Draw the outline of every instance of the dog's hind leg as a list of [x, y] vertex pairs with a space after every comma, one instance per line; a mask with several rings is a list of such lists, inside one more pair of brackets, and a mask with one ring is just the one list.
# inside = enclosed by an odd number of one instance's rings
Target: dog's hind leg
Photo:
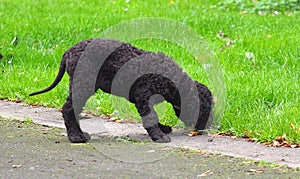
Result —
[[65, 103], [62, 108], [62, 112], [67, 132], [68, 138], [71, 142], [76, 143], [82, 143], [87, 142], [87, 141], [90, 137], [88, 133], [84, 133], [81, 129], [79, 125], [79, 121], [76, 118], [73, 106], [72, 99], [72, 92], [70, 87], [70, 94], [67, 98]]

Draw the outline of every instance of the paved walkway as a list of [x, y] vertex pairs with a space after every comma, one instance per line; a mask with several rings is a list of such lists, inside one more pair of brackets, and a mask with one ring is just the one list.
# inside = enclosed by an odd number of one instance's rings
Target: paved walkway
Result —
[[[31, 119], [36, 123], [43, 125], [7, 120], [0, 120], [0, 139], [2, 143], [0, 149], [1, 154], [0, 161], [0, 178], [37, 178], [41, 176], [52, 177], [93, 177], [107, 178], [116, 177], [152, 178], [151, 177], [191, 178], [207, 176], [211, 178], [239, 178], [244, 176], [256, 178], [278, 178], [287, 177], [296, 178], [300, 176], [300, 172], [283, 166], [269, 165], [257, 165], [265, 162], [253, 162], [242, 158], [286, 164], [292, 167], [300, 167], [300, 149], [266, 147], [262, 145], [240, 140], [233, 140], [227, 137], [215, 138], [206, 135], [194, 137], [187, 137], [186, 131], [176, 130], [171, 136], [172, 142], [167, 144], [144, 143], [131, 141], [127, 139], [144, 140], [150, 140], [145, 131], [140, 124], [108, 122], [108, 120], [92, 117], [81, 120], [83, 130], [92, 134], [92, 140], [87, 144], [70, 144], [64, 134], [63, 123], [60, 112], [56, 109], [40, 107], [35, 108], [30, 106], [25, 107], [22, 103], [16, 103], [0, 101], [0, 116], [7, 118], [12, 118], [20, 120]], [[183, 149], [185, 148], [197, 149], [198, 152]], [[227, 155], [209, 154], [213, 152]], [[53, 126], [61, 128], [46, 127]]]

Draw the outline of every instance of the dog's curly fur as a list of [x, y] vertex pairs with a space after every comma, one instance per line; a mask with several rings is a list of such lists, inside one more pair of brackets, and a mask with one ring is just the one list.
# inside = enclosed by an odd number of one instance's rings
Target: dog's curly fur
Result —
[[[176, 115], [180, 116], [181, 105], [180, 96], [175, 84], [167, 78], [158, 74], [146, 74], [136, 80], [130, 88], [129, 97], [130, 102], [134, 103], [143, 121], [143, 117], [149, 114], [154, 104], [149, 104], [150, 97], [155, 94], [159, 94], [164, 97], [165, 100], [172, 104]], [[62, 112], [69, 140], [72, 142], [86, 142], [88, 139], [88, 134], [84, 133], [77, 122], [72, 104], [72, 87], [74, 74], [77, 63], [87, 47], [94, 39], [90, 39], [81, 42], [67, 50], [63, 56], [58, 74], [54, 82], [50, 86], [43, 90], [30, 94], [30, 96], [46, 92], [54, 88], [60, 81], [66, 70], [68, 74], [70, 83], [69, 94], [64, 105], [63, 104]], [[111, 93], [112, 82], [119, 69], [130, 60], [141, 55], [154, 53], [139, 49], [126, 43], [121, 43], [120, 47], [110, 54], [101, 67], [96, 81], [95, 92], [98, 88], [104, 91], [104, 92]], [[198, 130], [203, 130], [208, 120], [212, 107], [212, 95], [209, 89], [201, 83], [194, 81], [199, 94], [200, 106], [200, 112], [198, 116], [198, 120], [194, 127]], [[172, 131], [171, 127], [163, 125], [158, 122], [157, 124], [145, 128], [154, 142], [169, 142], [170, 138], [166, 135]], [[104, 43], [113, 41], [115, 40], [101, 39], [97, 39], [99, 42]], [[176, 64], [171, 58], [167, 58], [173, 63]], [[180, 71], [181, 75], [186, 75], [184, 72]], [[160, 53], [161, 57], [166, 57], [165, 55]]]

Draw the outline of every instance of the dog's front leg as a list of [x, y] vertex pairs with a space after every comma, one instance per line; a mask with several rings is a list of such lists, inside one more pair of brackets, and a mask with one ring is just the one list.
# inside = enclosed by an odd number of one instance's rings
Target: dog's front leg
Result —
[[143, 125], [146, 130], [153, 141], [159, 143], [166, 143], [171, 141], [170, 137], [165, 134], [172, 132], [171, 131], [171, 127], [160, 124], [156, 113], [153, 107], [156, 102], [153, 102], [156, 100], [151, 100], [147, 97], [145, 97], [141, 92], [139, 95], [142, 95], [140, 96], [136, 96], [136, 98], [135, 105], [142, 119]]

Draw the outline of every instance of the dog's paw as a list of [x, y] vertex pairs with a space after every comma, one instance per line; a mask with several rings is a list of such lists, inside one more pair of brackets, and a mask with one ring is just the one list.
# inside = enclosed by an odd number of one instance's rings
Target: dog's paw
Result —
[[169, 136], [165, 135], [162, 136], [158, 139], [157, 140], [153, 140], [154, 142], [159, 143], [166, 143], [171, 142], [171, 140]]
[[163, 133], [168, 134], [172, 132], [172, 128], [170, 126], [164, 125], [160, 123], [158, 123], [158, 126]]
[[85, 132], [83, 133], [69, 133], [68, 135], [68, 139], [71, 141], [69, 142], [76, 143], [84, 143], [86, 142], [91, 138], [89, 134]]
[[145, 128], [147, 131], [152, 140], [157, 143], [167, 143], [171, 141], [170, 137], [168, 136], [163, 132], [161, 130], [158, 126], [158, 124], [157, 124], [153, 126], [148, 128]]

